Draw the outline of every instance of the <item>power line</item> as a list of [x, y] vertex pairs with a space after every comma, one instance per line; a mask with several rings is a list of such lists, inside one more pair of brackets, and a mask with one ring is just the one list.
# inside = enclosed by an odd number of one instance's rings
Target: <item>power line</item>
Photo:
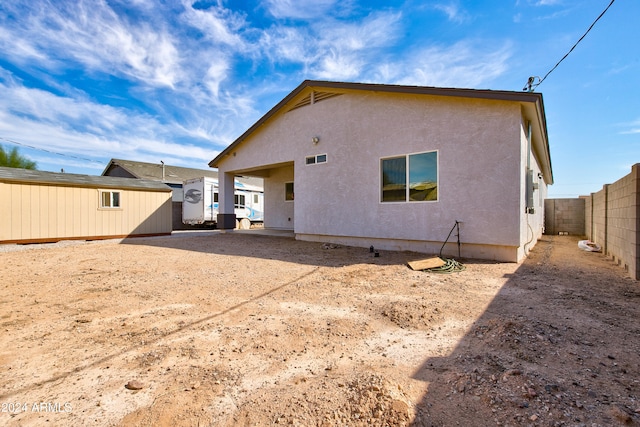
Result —
[[[542, 79], [537, 76], [533, 76], [529, 77], [528, 81], [523, 90], [531, 92], [541, 84], [560, 64], [575, 48], [585, 37], [591, 30], [598, 21], [608, 10], [613, 4], [616, 0], [612, 0], [609, 4], [600, 14], [579, 39], [563, 57], [556, 63], [554, 67], [546, 73]], [[536, 79], [539, 79], [538, 83], [534, 83]]]
[[45, 152], [52, 154], [61, 156], [75, 159], [85, 161], [101, 164], [103, 163], [96, 160], [89, 159], [67, 154], [60, 153], [45, 149], [33, 146], [26, 144], [10, 139], [0, 136], [0, 141], [4, 141], [13, 144], [32, 149]]

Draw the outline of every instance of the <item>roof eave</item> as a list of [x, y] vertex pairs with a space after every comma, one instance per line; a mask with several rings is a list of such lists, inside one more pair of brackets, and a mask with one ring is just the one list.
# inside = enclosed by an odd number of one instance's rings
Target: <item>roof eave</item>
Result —
[[552, 185], [554, 182], [548, 135], [546, 116], [544, 108], [543, 98], [541, 93], [537, 93], [539, 97], [535, 104], [537, 116], [537, 121], [540, 127], [540, 133], [544, 142], [542, 145], [545, 165], [543, 165], [543, 172], [547, 185]]
[[550, 182], [554, 183], [552, 175], [544, 110], [541, 93], [471, 89], [448, 88], [362, 83], [356, 83], [310, 80], [305, 80], [220, 153], [207, 164], [213, 168], [218, 168], [221, 161], [254, 132], [301, 92], [309, 87], [326, 88], [348, 90], [382, 92], [429, 95], [438, 96], [453, 96], [471, 98], [490, 99], [519, 102], [535, 103], [545, 140], [546, 157], [549, 163]]

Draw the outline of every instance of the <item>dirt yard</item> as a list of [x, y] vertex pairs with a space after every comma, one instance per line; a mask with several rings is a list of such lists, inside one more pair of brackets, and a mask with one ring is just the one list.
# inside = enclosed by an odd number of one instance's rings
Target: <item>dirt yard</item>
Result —
[[576, 237], [544, 236], [523, 264], [491, 263], [463, 259], [467, 270], [449, 275], [412, 271], [405, 264], [425, 255], [382, 251], [376, 258], [367, 249], [331, 246], [262, 235], [211, 232], [99, 242], [63, 242], [52, 245], [6, 246], [0, 250], [0, 426], [274, 426], [591, 426], [640, 425], [640, 285], [604, 255], [579, 251]]

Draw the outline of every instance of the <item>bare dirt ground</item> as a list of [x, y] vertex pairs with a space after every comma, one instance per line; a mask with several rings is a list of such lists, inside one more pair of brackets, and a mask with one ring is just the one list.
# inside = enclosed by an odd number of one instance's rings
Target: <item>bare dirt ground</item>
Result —
[[171, 237], [4, 248], [0, 260], [0, 424], [15, 426], [261, 426], [282, 425], [305, 426], [605, 426], [640, 425], [640, 285], [604, 255], [579, 251], [576, 237], [545, 236], [521, 265], [464, 260], [466, 271], [448, 275], [411, 271], [405, 262], [426, 257], [420, 254], [383, 252], [377, 258], [363, 248], [331, 247], [286, 238], [212, 232], [206, 235], [186, 234]]

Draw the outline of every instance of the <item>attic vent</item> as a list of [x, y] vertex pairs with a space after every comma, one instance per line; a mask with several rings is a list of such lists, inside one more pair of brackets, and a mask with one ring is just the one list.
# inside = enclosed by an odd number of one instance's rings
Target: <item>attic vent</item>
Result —
[[335, 96], [341, 95], [341, 93], [327, 92], [320, 92], [314, 91], [301, 100], [290, 108], [289, 111], [295, 110], [295, 109], [325, 100]]

